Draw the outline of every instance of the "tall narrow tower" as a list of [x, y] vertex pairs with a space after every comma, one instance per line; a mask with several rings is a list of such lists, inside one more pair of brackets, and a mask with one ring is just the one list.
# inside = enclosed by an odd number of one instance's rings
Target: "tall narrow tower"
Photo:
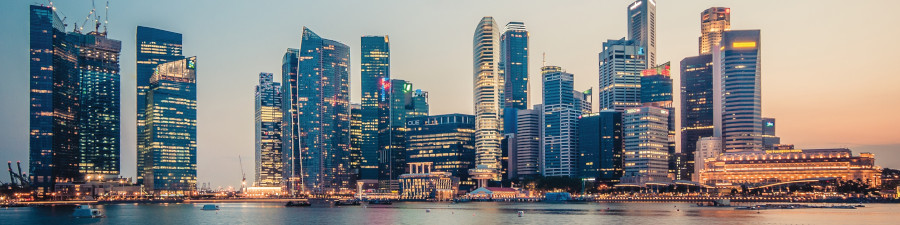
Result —
[[628, 39], [636, 41], [642, 47], [641, 50], [646, 53], [647, 57], [646, 67], [649, 68], [657, 65], [656, 60], [656, 4], [655, 0], [638, 0], [628, 5], [627, 17]]
[[483, 17], [477, 26], [474, 33], [473, 48], [473, 70], [474, 100], [474, 110], [476, 117], [476, 172], [481, 175], [475, 175], [479, 181], [479, 186], [484, 186], [486, 179], [499, 179], [497, 172], [500, 167], [501, 145], [501, 129], [502, 125], [501, 114], [502, 101], [501, 94], [504, 89], [503, 84], [504, 80], [498, 72], [499, 55], [497, 51], [499, 46], [498, 39], [500, 35], [499, 28], [492, 17]]
[[714, 69], [714, 100], [715, 132], [717, 137], [722, 137], [725, 152], [763, 150], [761, 106], [761, 41], [760, 30], [734, 30], [723, 32], [720, 49], [713, 51]]

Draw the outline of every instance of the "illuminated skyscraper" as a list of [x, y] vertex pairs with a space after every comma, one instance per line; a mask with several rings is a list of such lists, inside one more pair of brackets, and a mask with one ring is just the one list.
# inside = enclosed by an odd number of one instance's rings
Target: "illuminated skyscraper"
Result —
[[[502, 130], [501, 110], [503, 103], [502, 95], [504, 80], [498, 70], [499, 56], [499, 28], [492, 17], [483, 17], [476, 27], [473, 40], [473, 61], [474, 109], [476, 120], [476, 163], [478, 167], [478, 171], [472, 171], [473, 174], [479, 174], [478, 179], [484, 180], [489, 179], [500, 179], [498, 172], [500, 166]], [[483, 187], [487, 183], [479, 185]]]
[[760, 30], [734, 30], [723, 32], [721, 50], [713, 51], [714, 71], [715, 103], [714, 107], [716, 128], [717, 137], [723, 137], [725, 152], [763, 150], [761, 106], [761, 47]]
[[449, 172], [460, 179], [461, 190], [468, 190], [476, 184], [468, 174], [468, 169], [475, 168], [475, 119], [473, 115], [453, 114], [439, 115], [408, 118], [407, 149], [407, 163], [429, 162], [433, 163], [435, 171]]
[[[137, 105], [137, 149], [138, 153], [137, 168], [143, 168], [145, 163], [142, 155], [147, 153], [148, 149], [143, 141], [147, 139], [142, 136], [145, 124], [145, 110], [147, 106], [146, 95], [149, 90], [150, 80], [158, 64], [179, 60], [185, 58], [182, 54], [182, 34], [149, 27], [139, 26], [136, 29], [136, 65], [137, 87], [137, 95], [136, 99]], [[143, 179], [143, 174], [139, 172], [137, 176], [137, 182], [142, 185]]]
[[144, 187], [160, 194], [187, 194], [196, 189], [197, 163], [196, 147], [197, 143], [197, 126], [196, 57], [190, 57], [185, 59], [159, 64], [150, 80], [150, 87], [147, 93], [146, 123], [143, 131], [147, 150], [142, 156], [145, 163], [138, 171], [144, 178]]
[[[399, 190], [398, 176], [407, 172], [406, 153], [406, 144], [407, 120], [409, 117], [423, 114], [427, 116], [427, 105], [423, 107], [417, 107], [416, 103], [427, 103], [427, 100], [423, 102], [421, 96], [417, 102], [416, 93], [413, 88], [413, 83], [404, 80], [392, 79], [389, 85], [384, 86], [385, 90], [390, 93], [390, 108], [388, 109], [391, 115], [388, 121], [390, 129], [388, 132], [390, 144], [379, 153], [379, 185], [382, 189]], [[417, 93], [423, 93], [420, 89]]]
[[[641, 82], [641, 100], [643, 106], [653, 106], [665, 109], [671, 112], [674, 110], [673, 99], [673, 82], [670, 73], [670, 63], [666, 62], [661, 65], [648, 69], [642, 71]], [[669, 173], [674, 175], [676, 179], [680, 179], [687, 171], [680, 162], [683, 158], [679, 158], [680, 154], [677, 153], [675, 137], [676, 135], [675, 117], [674, 113], [669, 113], [668, 124], [669, 133], [668, 138], [669, 168]]]
[[641, 72], [647, 68], [647, 58], [645, 50], [635, 40], [627, 40], [623, 38], [619, 40], [609, 40], [603, 43], [603, 49], [599, 56], [599, 74], [600, 79], [599, 88], [599, 106], [600, 110], [605, 110], [610, 109], [621, 111], [631, 107], [636, 107], [641, 105]]
[[350, 137], [350, 168], [351, 174], [354, 174], [354, 180], [359, 180], [359, 171], [362, 159], [360, 147], [362, 140], [362, 124], [361, 105], [356, 103], [351, 103], [351, 114]]
[[[701, 138], [714, 136], [713, 127], [714, 114], [713, 107], [714, 103], [713, 90], [713, 68], [712, 55], [702, 55], [684, 58], [681, 62], [681, 128], [681, 152], [685, 154], [686, 167], [688, 172], [693, 172], [697, 170], [691, 168], [701, 162], [694, 158], [698, 142]], [[694, 179], [694, 175], [689, 175], [683, 179]]]
[[647, 55], [645, 64], [645, 68], [649, 68], [656, 65], [656, 14], [656, 2], [653, 0], [638, 0], [628, 5], [627, 16], [628, 40], [633, 40], [640, 46], [640, 50]]
[[302, 173], [300, 157], [299, 109], [300, 103], [298, 97], [299, 49], [288, 48], [283, 56], [282, 65], [282, 131], [283, 175], [283, 183], [285, 187], [291, 194], [295, 194], [302, 189], [301, 184], [301, 175]]
[[701, 35], [699, 38], [699, 53], [702, 55], [712, 54], [712, 48], [720, 43], [722, 36], [722, 32], [731, 30], [730, 23], [730, 8], [722, 7], [712, 7], [701, 12]]
[[608, 182], [618, 182], [622, 176], [623, 170], [622, 121], [622, 113], [614, 110], [605, 110], [598, 113], [587, 115], [583, 115], [578, 121], [578, 164], [579, 178], [594, 178], [601, 181]]
[[543, 146], [541, 141], [543, 137], [544, 117], [543, 105], [534, 105], [533, 109], [517, 110], [517, 131], [515, 134], [515, 151], [512, 152], [510, 157], [515, 159], [515, 165], [510, 165], [516, 167], [515, 172], [518, 178], [536, 177], [541, 175], [541, 163], [543, 160], [541, 154]]
[[316, 193], [323, 193], [327, 191], [335, 191], [351, 189], [349, 169], [350, 137], [350, 90], [349, 86], [350, 78], [350, 51], [348, 46], [332, 40], [322, 38], [304, 26], [302, 33], [302, 39], [299, 60], [299, 70], [297, 84], [297, 95], [299, 122], [297, 126], [299, 135], [300, 157], [301, 163], [294, 163], [301, 165], [301, 173], [304, 189]]
[[504, 88], [504, 108], [513, 108], [517, 110], [527, 109], [529, 105], [529, 85], [530, 83], [528, 73], [529, 34], [523, 22], [509, 22], [506, 26], [506, 30], [500, 38], [501, 52], [500, 51], [501, 59], [500, 68], [503, 72], [505, 81]]
[[256, 163], [255, 170], [256, 174], [254, 186], [269, 187], [280, 187], [282, 183], [283, 166], [282, 139], [282, 121], [283, 121], [281, 84], [274, 81], [273, 73], [260, 73], [259, 85], [256, 86], [255, 97], [255, 148]]
[[646, 106], [642, 107], [627, 109], [623, 115], [623, 142], [625, 154], [624, 161], [624, 175], [622, 178], [622, 183], [629, 183], [644, 184], [648, 182], [660, 182], [669, 181], [668, 175], [669, 163], [668, 138], [669, 130], [668, 128], [669, 110], [652, 106]]
[[763, 145], [764, 149], [768, 150], [771, 149], [775, 149], [776, 145], [781, 145], [780, 137], [776, 136], [776, 123], [775, 118], [762, 118], [762, 123], [763, 121], [762, 127], [763, 127], [762, 131]]
[[390, 89], [384, 89], [384, 84], [388, 84], [390, 79], [390, 45], [388, 36], [362, 36], [361, 41], [361, 99], [362, 132], [360, 148], [362, 156], [360, 168], [360, 179], [373, 183], [379, 179], [379, 152], [389, 147], [390, 143], [389, 131], [390, 127], [390, 100]]
[[577, 144], [576, 134], [577, 126], [577, 120], [581, 115], [581, 106], [574, 96], [574, 75], [566, 72], [557, 66], [543, 66], [542, 71], [543, 83], [543, 115], [543, 159], [542, 170], [544, 176], [567, 176], [572, 177], [576, 176]]

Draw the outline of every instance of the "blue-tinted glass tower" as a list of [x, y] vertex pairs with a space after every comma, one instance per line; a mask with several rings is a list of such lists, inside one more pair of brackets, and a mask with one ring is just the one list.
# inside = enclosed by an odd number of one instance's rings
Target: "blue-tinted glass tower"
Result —
[[609, 40], [603, 43], [603, 49], [599, 56], [600, 57], [599, 64], [599, 106], [600, 110], [612, 109], [622, 111], [627, 108], [641, 106], [641, 100], [640, 82], [642, 70], [647, 69], [647, 54], [645, 49], [637, 42], [633, 40], [625, 40], [624, 38], [619, 40]]
[[594, 178], [603, 182], [618, 182], [623, 173], [623, 157], [624, 153], [623, 149], [622, 128], [622, 113], [614, 110], [605, 110], [598, 113], [582, 116], [578, 121], [578, 149], [579, 155], [578, 160], [579, 178]]
[[[138, 171], [146, 164], [143, 160], [148, 150], [144, 141], [146, 138], [142, 136], [145, 124], [145, 111], [147, 106], [146, 97], [150, 84], [150, 80], [158, 64], [179, 60], [184, 58], [182, 54], [182, 34], [154, 28], [139, 26], [136, 29], [136, 65], [137, 87], [137, 95], [136, 99], [137, 105], [137, 165]], [[143, 174], [138, 172], [137, 179], [138, 184], [143, 184]]]
[[282, 123], [282, 130], [283, 176], [283, 183], [288, 192], [293, 195], [302, 189], [300, 184], [302, 183], [301, 179], [302, 169], [301, 171], [300, 153], [299, 112], [298, 110], [299, 106], [298, 95], [299, 49], [288, 48], [285, 53], [282, 60]]
[[379, 153], [390, 146], [389, 126], [390, 112], [389, 106], [390, 92], [385, 89], [385, 85], [390, 83], [390, 45], [388, 36], [362, 36], [361, 41], [361, 109], [362, 131], [360, 149], [362, 156], [360, 168], [360, 179], [374, 182], [379, 179]]
[[719, 117], [714, 120], [721, 125], [720, 133], [724, 143], [723, 146], [725, 151], [750, 151], [763, 150], [761, 104], [761, 47], [760, 30], [732, 30], [723, 32], [722, 36], [721, 47], [718, 51], [713, 51], [714, 65], [714, 78], [719, 80], [713, 84], [718, 86], [716, 106], [714, 109]]
[[697, 142], [703, 137], [713, 137], [714, 116], [713, 107], [714, 103], [713, 90], [713, 66], [712, 55], [702, 55], [684, 58], [681, 62], [681, 128], [681, 151], [685, 156], [685, 164], [687, 167], [688, 176], [683, 178], [689, 179], [693, 177], [693, 168], [696, 161], [693, 157], [697, 147]]
[[544, 97], [543, 101], [544, 123], [543, 142], [544, 158], [542, 166], [543, 176], [567, 176], [572, 177], [576, 176], [576, 163], [577, 157], [576, 140], [577, 119], [581, 114], [581, 106], [577, 103], [574, 93], [574, 75], [563, 71], [561, 67], [555, 66], [544, 66], [542, 69]]
[[460, 178], [460, 190], [468, 190], [477, 183], [468, 174], [469, 169], [475, 168], [475, 119], [474, 115], [452, 114], [408, 118], [406, 149], [407, 163], [426, 162], [432, 162], [436, 171], [450, 172], [452, 175]]
[[275, 81], [273, 73], [260, 73], [259, 83], [256, 87], [255, 94], [255, 145], [256, 149], [255, 154], [255, 177], [254, 186], [269, 187], [281, 187], [283, 171], [282, 134], [282, 127], [283, 118], [281, 84]]
[[504, 133], [515, 133], [515, 115], [509, 116], [505, 113], [513, 112], [514, 115], [515, 110], [523, 110], [528, 108], [529, 100], [528, 54], [529, 34], [523, 22], [509, 22], [506, 26], [506, 30], [500, 38], [500, 69], [504, 75], [504, 108], [506, 108], [504, 115], [504, 119], [510, 123], [504, 123]]

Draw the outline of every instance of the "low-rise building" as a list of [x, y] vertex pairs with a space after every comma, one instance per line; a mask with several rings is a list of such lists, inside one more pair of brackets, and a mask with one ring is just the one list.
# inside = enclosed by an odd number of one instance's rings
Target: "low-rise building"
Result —
[[452, 176], [450, 172], [434, 171], [431, 170], [432, 163], [428, 162], [420, 163], [409, 163], [410, 171], [408, 174], [403, 174], [399, 176], [400, 190], [401, 190], [399, 198], [406, 200], [438, 200], [440, 201], [453, 199], [459, 191], [459, 178]]
[[874, 187], [880, 184], [881, 169], [875, 165], [874, 153], [864, 153], [854, 156], [850, 150], [845, 148], [836, 149], [795, 149], [735, 152], [721, 154], [712, 160], [706, 160], [700, 179], [700, 184], [713, 185], [719, 187], [731, 187], [744, 185], [749, 187], [753, 187], [777, 183], [824, 178], [835, 178], [843, 180], [858, 180]]
[[494, 187], [480, 187], [465, 196], [470, 199], [495, 200], [510, 200], [514, 199], [528, 197], [525, 193], [516, 188]]

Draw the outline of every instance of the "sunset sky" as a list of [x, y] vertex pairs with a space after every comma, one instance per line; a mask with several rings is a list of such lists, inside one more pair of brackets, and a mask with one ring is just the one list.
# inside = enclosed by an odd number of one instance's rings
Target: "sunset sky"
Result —
[[[603, 41], [625, 37], [626, 30], [626, 7], [632, 0], [570, 1], [475, 1], [429, 1], [413, 0], [379, 1], [242, 1], [223, 3], [211, 0], [183, 1], [132, 1], [112, 0], [109, 4], [109, 37], [122, 41], [121, 64], [122, 144], [121, 148], [122, 176], [135, 177], [136, 138], [135, 117], [135, 28], [139, 25], [183, 33], [183, 55], [198, 57], [198, 182], [219, 186], [240, 185], [239, 154], [244, 160], [244, 170], [252, 181], [254, 87], [261, 71], [281, 75], [281, 58], [287, 48], [299, 48], [301, 27], [306, 26], [323, 37], [341, 42], [351, 47], [352, 102], [359, 102], [359, 42], [362, 35], [390, 35], [393, 77], [411, 81], [415, 88], [429, 91], [431, 114], [472, 113], [472, 39], [476, 24], [484, 16], [493, 16], [501, 27], [510, 21], [523, 21], [530, 33], [530, 68], [532, 101], [541, 102], [540, 70], [542, 53], [546, 53], [546, 64], [560, 66], [575, 75], [577, 90], [598, 86], [598, 55]], [[700, 11], [713, 6], [731, 7], [731, 29], [762, 29], [762, 64], [763, 116], [777, 118], [777, 133], [783, 143], [795, 144], [797, 148], [847, 147], [856, 152], [874, 152], [880, 167], [900, 168], [900, 73], [893, 69], [900, 61], [899, 1], [889, 0], [854, 1], [774, 0], [741, 1], [719, 0], [657, 0], [657, 62], [671, 61], [675, 83], [679, 84], [679, 62], [685, 57], [697, 55]], [[5, 0], [0, 2], [0, 122], [0, 161], [28, 161], [29, 72], [28, 6], [40, 0]], [[71, 0], [53, 3], [68, 24], [81, 23], [91, 9], [91, 0]], [[97, 1], [97, 8], [102, 16], [104, 1]]]

